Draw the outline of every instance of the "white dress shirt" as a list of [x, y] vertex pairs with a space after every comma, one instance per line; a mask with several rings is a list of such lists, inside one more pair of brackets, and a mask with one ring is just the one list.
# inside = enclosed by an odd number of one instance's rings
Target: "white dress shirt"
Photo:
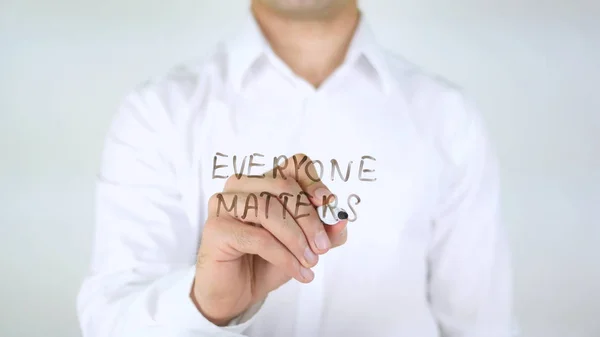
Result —
[[[132, 90], [122, 104], [108, 132], [97, 184], [97, 223], [91, 268], [78, 297], [78, 312], [84, 337], [220, 336], [293, 337], [371, 336], [376, 337], [508, 337], [511, 333], [511, 270], [506, 238], [499, 217], [499, 185], [496, 161], [479, 113], [461, 89], [380, 48], [362, 18], [344, 64], [317, 89], [293, 73], [271, 50], [251, 15], [239, 35], [220, 44], [206, 60], [181, 66]], [[215, 175], [234, 175], [233, 156], [237, 157], [238, 172], [244, 156], [256, 155], [254, 161], [265, 166], [252, 168], [252, 175], [272, 169], [273, 157], [304, 153], [323, 164], [323, 181], [338, 196], [340, 205], [350, 212], [347, 243], [321, 256], [312, 282], [304, 285], [292, 279], [224, 328], [207, 321], [195, 308], [189, 296], [195, 270], [196, 254], [207, 213], [207, 199], [223, 189], [225, 180], [213, 177], [215, 154], [219, 166]], [[332, 170], [332, 159], [341, 169]]]

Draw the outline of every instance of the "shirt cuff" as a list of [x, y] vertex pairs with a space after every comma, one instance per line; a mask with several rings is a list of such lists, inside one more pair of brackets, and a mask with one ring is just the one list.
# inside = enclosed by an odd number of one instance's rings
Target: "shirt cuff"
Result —
[[232, 320], [227, 326], [220, 327], [211, 322], [202, 315], [196, 307], [190, 297], [190, 294], [195, 275], [195, 266], [193, 266], [178, 274], [171, 286], [159, 295], [156, 311], [155, 319], [157, 323], [162, 324], [171, 325], [179, 329], [200, 331], [204, 333], [215, 334], [219, 336], [239, 336], [255, 321], [257, 314], [263, 306], [264, 300], [252, 306]]

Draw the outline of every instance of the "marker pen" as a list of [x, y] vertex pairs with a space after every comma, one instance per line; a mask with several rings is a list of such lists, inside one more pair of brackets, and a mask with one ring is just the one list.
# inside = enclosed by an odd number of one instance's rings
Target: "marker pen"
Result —
[[[329, 225], [336, 225], [339, 221], [348, 219], [348, 213], [343, 209], [339, 207], [334, 207], [330, 204], [317, 207], [317, 211], [320, 218], [324, 224]], [[322, 214], [325, 213], [325, 216]], [[327, 209], [323, 208], [327, 207]]]

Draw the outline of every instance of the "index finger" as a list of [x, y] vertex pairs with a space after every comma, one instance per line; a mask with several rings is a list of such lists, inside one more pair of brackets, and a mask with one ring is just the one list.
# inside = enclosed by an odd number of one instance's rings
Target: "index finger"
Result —
[[[277, 158], [286, 160], [283, 164], [274, 165], [274, 169], [269, 173], [273, 179], [294, 179], [299, 186], [306, 194], [311, 204], [315, 207], [314, 211], [310, 211], [311, 215], [318, 213], [317, 207], [328, 204], [337, 204], [337, 198], [321, 180], [314, 163], [307, 155], [300, 153], [288, 158], [284, 156]], [[326, 250], [330, 248], [332, 244], [336, 246], [340, 244], [339, 236], [346, 228], [348, 221], [343, 219], [334, 225], [324, 225], [318, 214], [315, 220], [319, 222], [317, 233], [317, 237], [321, 237], [321, 242], [327, 241]], [[306, 229], [305, 226], [301, 226], [310, 238], [310, 231]], [[317, 244], [318, 248], [321, 245]]]

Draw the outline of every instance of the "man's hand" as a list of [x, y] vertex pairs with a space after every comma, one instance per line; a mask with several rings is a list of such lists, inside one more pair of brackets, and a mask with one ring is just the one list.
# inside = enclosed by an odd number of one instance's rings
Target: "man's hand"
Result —
[[223, 192], [213, 196], [209, 202], [209, 215], [204, 227], [198, 255], [196, 276], [191, 296], [201, 313], [212, 322], [222, 326], [292, 278], [304, 283], [312, 281], [314, 274], [310, 269], [317, 264], [319, 255], [346, 242], [346, 219], [333, 226], [324, 226], [314, 208], [333, 199], [332, 194], [321, 181], [313, 181], [318, 175], [308, 156], [300, 154], [288, 159], [288, 164], [265, 174], [264, 178], [240, 177], [233, 176], [228, 179]]

